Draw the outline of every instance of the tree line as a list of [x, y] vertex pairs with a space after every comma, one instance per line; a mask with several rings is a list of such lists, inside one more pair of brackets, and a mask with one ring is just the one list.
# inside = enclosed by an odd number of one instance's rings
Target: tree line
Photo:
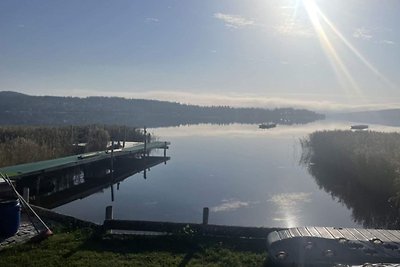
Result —
[[71, 97], [33, 96], [13, 92], [3, 91], [0, 95], [0, 124], [5, 125], [78, 125], [97, 124], [157, 127], [204, 123], [254, 123], [273, 122], [281, 124], [289, 124], [306, 123], [325, 118], [324, 115], [303, 109], [283, 108], [270, 109], [254, 108], [234, 108], [226, 106], [198, 106], [164, 101], [137, 99], [130, 99], [114, 97], [89, 97], [85, 98]]

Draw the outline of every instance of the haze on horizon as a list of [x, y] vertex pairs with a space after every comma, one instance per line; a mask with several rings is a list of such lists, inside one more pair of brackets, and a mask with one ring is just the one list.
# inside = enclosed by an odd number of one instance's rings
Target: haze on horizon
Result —
[[185, 0], [146, 1], [128, 0], [108, 1], [104, 0], [70, 1], [36, 0], [24, 1], [2, 0], [0, 6], [0, 90], [15, 91], [35, 95], [87, 96], [96, 95], [158, 99], [205, 105], [253, 106], [270, 108], [283, 106], [304, 107], [317, 110], [370, 109], [399, 107], [400, 61], [400, 36], [398, 31], [400, 2], [395, 0], [270, 0], [205, 0], [201, 1]]

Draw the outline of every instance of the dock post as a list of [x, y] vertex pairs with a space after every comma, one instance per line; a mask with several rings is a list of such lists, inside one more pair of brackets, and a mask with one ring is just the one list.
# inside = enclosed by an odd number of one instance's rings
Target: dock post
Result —
[[145, 126], [144, 129], [144, 154], [143, 152], [144, 156], [146, 156], [147, 150], [147, 131]]
[[125, 145], [127, 137], [126, 128], [126, 124], [124, 127], [124, 137], [123, 144], [123, 148], [125, 148]]
[[107, 206], [106, 209], [105, 219], [108, 220], [112, 220], [113, 218], [113, 207], [111, 206]]
[[114, 140], [112, 140], [111, 143], [111, 165], [110, 163], [111, 178], [113, 179], [114, 163]]
[[209, 209], [208, 207], [204, 207], [203, 210], [203, 225], [208, 225], [209, 213]]
[[29, 200], [30, 196], [29, 198], [30, 193], [30, 189], [28, 187], [24, 187], [23, 190], [23, 198], [28, 204], [29, 202]]

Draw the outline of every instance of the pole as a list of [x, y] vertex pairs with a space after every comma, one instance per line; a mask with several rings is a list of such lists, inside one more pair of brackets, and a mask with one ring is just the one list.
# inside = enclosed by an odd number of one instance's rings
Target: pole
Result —
[[209, 213], [209, 209], [208, 207], [204, 207], [203, 210], [203, 225], [208, 225]]

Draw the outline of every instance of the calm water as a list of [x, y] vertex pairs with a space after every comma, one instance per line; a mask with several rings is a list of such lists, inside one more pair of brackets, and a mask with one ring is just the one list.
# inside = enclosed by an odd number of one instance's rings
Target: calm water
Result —
[[[141, 174], [136, 174], [123, 181], [115, 192], [115, 201], [111, 202], [111, 189], [106, 189], [83, 199], [77, 200], [55, 209], [56, 211], [99, 223], [104, 220], [105, 209], [106, 205], [113, 205], [115, 218], [128, 219], [185, 222], [201, 222], [203, 207], [210, 207], [210, 223], [249, 226], [277, 226], [288, 227], [305, 225], [353, 227], [360, 226], [353, 220], [352, 211], [337, 199], [320, 189], [304, 167], [299, 165], [301, 150], [299, 139], [316, 130], [333, 129], [349, 129], [351, 123], [342, 123], [323, 121], [306, 125], [282, 126], [267, 130], [258, 129], [258, 125], [202, 125], [152, 129], [151, 132], [161, 139], [170, 141], [171, 145], [168, 154], [172, 159], [165, 165], [159, 165], [148, 171], [146, 181]], [[400, 128], [372, 125], [371, 130], [388, 131], [396, 131]]]

